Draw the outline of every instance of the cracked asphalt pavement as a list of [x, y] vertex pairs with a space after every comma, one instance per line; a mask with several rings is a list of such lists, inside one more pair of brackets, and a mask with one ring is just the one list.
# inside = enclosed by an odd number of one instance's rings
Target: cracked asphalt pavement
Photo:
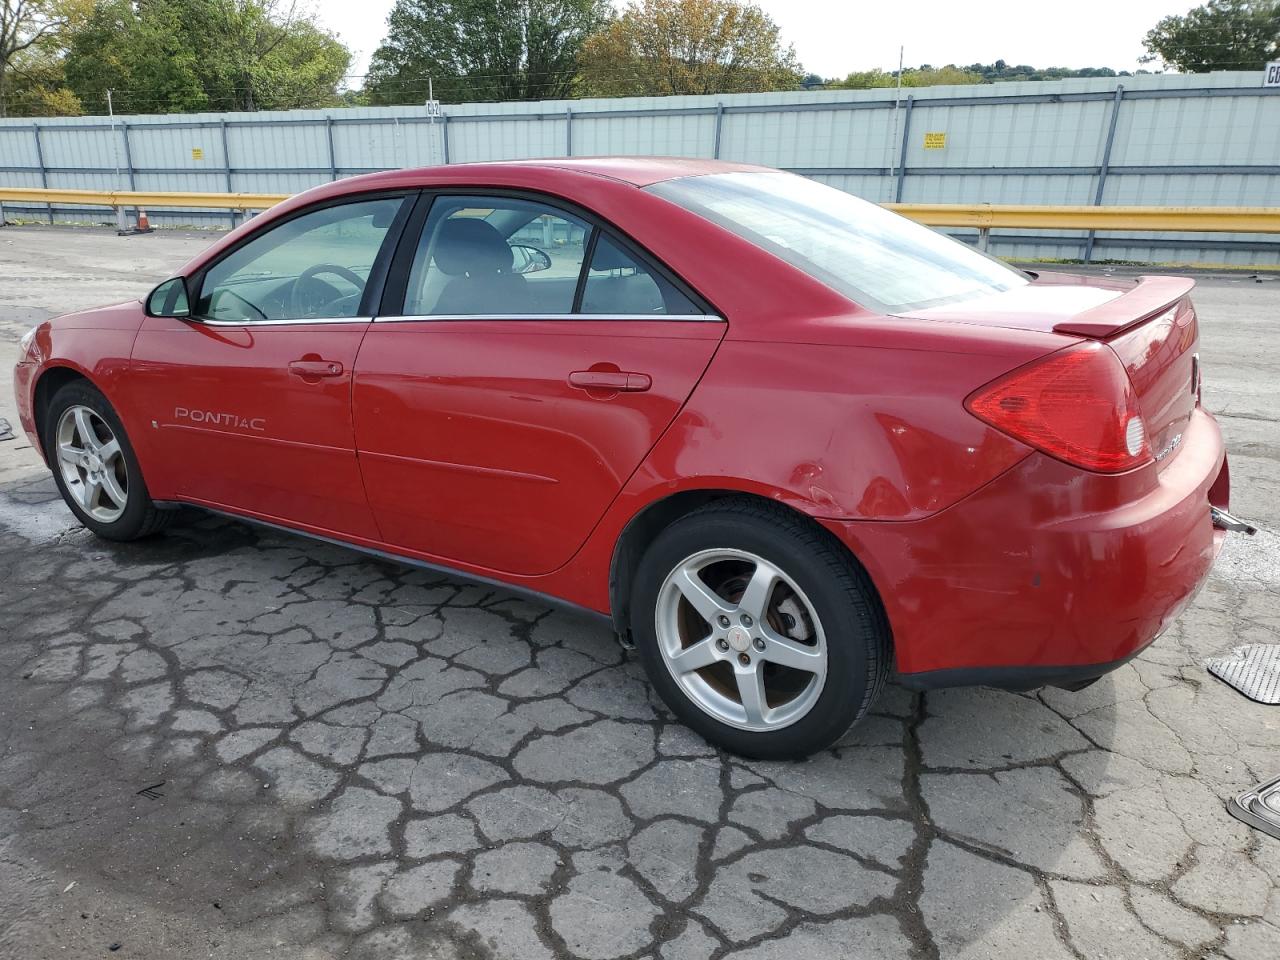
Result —
[[[891, 686], [873, 715], [835, 748], [804, 763], [755, 763], [711, 750], [658, 704], [638, 665], [600, 624], [501, 592], [191, 511], [161, 537], [127, 546], [102, 543], [77, 526], [23, 438], [0, 444], [0, 957], [303, 958], [749, 960], [853, 958], [1216, 958], [1274, 960], [1280, 955], [1280, 843], [1230, 818], [1226, 799], [1280, 770], [1280, 709], [1252, 703], [1205, 673], [1200, 661], [1244, 642], [1280, 642], [1280, 537], [1232, 538], [1195, 605], [1140, 658], [1083, 692], [962, 690], [916, 695]], [[1206, 403], [1219, 414], [1232, 452], [1233, 510], [1280, 531], [1279, 282], [1203, 278], [1199, 290]], [[125, 239], [89, 230], [0, 229], [1, 415], [15, 420], [6, 378], [18, 335], [43, 316], [143, 292], [210, 238], [172, 232]]]

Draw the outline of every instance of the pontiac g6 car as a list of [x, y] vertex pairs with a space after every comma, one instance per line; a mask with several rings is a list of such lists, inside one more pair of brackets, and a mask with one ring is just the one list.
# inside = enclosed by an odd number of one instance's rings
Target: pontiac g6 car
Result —
[[1197, 319], [1184, 278], [1120, 280], [1019, 272], [946, 237], [825, 185], [776, 171], [717, 162], [629, 158], [464, 165], [354, 177], [300, 194], [230, 233], [144, 299], [45, 321], [24, 339], [15, 381], [22, 424], [43, 453], [72, 512], [102, 538], [132, 540], [160, 530], [178, 505], [191, 505], [555, 599], [604, 615], [637, 649], [655, 689], [684, 721], [716, 744], [756, 757], [800, 756], [830, 744], [866, 713], [888, 676], [916, 690], [963, 684], [1080, 687], [1136, 655], [1177, 615], [1205, 578], [1221, 541], [1230, 480], [1218, 426], [1200, 405]]

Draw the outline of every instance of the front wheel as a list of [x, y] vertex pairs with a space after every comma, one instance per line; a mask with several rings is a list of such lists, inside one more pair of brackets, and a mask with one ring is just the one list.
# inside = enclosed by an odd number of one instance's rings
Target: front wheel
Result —
[[44, 431], [44, 443], [60, 493], [78, 519], [97, 535], [107, 540], [128, 541], [152, 534], [167, 525], [171, 512], [158, 510], [149, 497], [135, 453], [116, 414], [102, 393], [86, 382], [73, 382], [58, 390], [50, 404]]
[[826, 532], [783, 508], [743, 499], [713, 503], [675, 522], [657, 537], [641, 561], [632, 589], [632, 631], [647, 674], [668, 705], [686, 723], [712, 742], [745, 756], [776, 759], [804, 756], [829, 746], [865, 714], [887, 678], [890, 667], [890, 636], [882, 608], [865, 572]]

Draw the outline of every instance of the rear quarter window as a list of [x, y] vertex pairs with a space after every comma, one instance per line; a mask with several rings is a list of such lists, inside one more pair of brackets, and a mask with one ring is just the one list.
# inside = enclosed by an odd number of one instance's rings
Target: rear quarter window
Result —
[[678, 178], [651, 185], [645, 189], [707, 219], [753, 243], [827, 285], [854, 302], [885, 313], [896, 313], [1009, 290], [1030, 282], [1024, 274], [953, 239], [847, 193], [806, 178], [781, 172], [759, 171]]

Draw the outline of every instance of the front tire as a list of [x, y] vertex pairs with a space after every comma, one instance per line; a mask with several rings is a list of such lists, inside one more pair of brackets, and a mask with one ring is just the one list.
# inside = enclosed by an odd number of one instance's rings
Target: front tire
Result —
[[710, 741], [740, 755], [763, 759], [804, 757], [831, 745], [870, 709], [890, 670], [890, 634], [879, 600], [865, 572], [828, 533], [782, 507], [746, 500], [732, 499], [713, 503], [681, 518], [659, 534], [640, 563], [632, 589], [632, 633], [650, 681], [681, 720]]
[[116, 413], [101, 392], [86, 381], [77, 381], [60, 388], [50, 402], [42, 437], [60, 494], [81, 523], [103, 539], [126, 542], [148, 536], [167, 526], [172, 512], [159, 510], [149, 496], [136, 455]]

